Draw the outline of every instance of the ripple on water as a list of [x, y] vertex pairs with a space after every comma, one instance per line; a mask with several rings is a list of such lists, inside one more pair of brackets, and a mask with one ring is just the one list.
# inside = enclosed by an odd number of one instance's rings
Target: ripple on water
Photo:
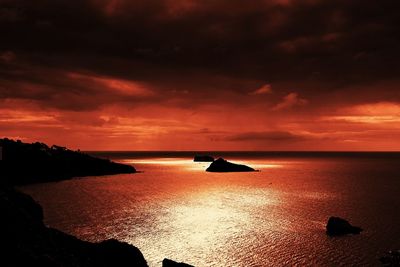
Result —
[[[374, 163], [336, 158], [283, 160], [278, 159], [236, 160], [262, 170], [255, 173], [216, 174], [203, 172], [207, 164], [194, 164], [191, 159], [167, 159], [158, 158], [135, 160], [135, 167], [144, 172], [131, 175], [121, 175], [70, 180], [62, 182], [28, 186], [23, 188], [43, 205], [47, 224], [90, 241], [97, 241], [107, 238], [117, 238], [138, 246], [151, 266], [160, 266], [164, 257], [201, 266], [375, 266], [381, 252], [400, 248], [400, 231], [397, 227], [400, 223], [398, 190], [400, 183], [398, 165], [385, 161]], [[361, 235], [338, 238], [328, 238], [325, 233], [325, 223], [331, 214], [347, 218], [353, 223], [366, 229]]]

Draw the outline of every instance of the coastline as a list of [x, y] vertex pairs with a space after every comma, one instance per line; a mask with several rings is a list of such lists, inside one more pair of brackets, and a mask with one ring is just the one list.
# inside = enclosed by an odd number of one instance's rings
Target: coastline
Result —
[[[109, 239], [96, 243], [81, 240], [71, 235], [45, 225], [43, 221], [44, 217], [42, 207], [30, 196], [15, 189], [15, 186], [67, 180], [75, 177], [96, 176], [126, 173], [135, 173], [136, 169], [132, 166], [114, 162], [107, 159], [97, 158], [78, 151], [72, 151], [62, 147], [54, 146], [50, 147], [42, 143], [28, 144], [8, 139], [0, 139], [2, 150], [0, 165], [1, 176], [0, 187], [0, 211], [4, 219], [0, 220], [0, 228], [1, 234], [0, 245], [3, 249], [2, 266], [127, 266], [148, 267], [147, 263], [141, 251], [133, 245], [113, 239]], [[180, 263], [164, 258], [163, 267], [190, 266], [184, 263]]]

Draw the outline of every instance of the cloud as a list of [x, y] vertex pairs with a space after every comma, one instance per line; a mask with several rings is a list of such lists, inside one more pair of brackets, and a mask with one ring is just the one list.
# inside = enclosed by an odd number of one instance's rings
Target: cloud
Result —
[[298, 94], [299, 93], [290, 93], [283, 98], [281, 102], [275, 105], [272, 109], [277, 111], [280, 110], [289, 109], [296, 106], [303, 106], [307, 104], [308, 102], [307, 100], [299, 97]]
[[56, 122], [54, 116], [47, 114], [39, 113], [34, 113], [26, 111], [18, 111], [6, 109], [0, 109], [0, 123], [43, 123], [47, 124]]
[[400, 121], [400, 103], [394, 102], [378, 102], [376, 103], [369, 103], [356, 105], [342, 108], [337, 112], [339, 114], [332, 116], [327, 116], [322, 119], [332, 121], [343, 121], [355, 123], [378, 124], [393, 128], [395, 126], [392, 124], [398, 124]]
[[399, 103], [395, 102], [379, 102], [375, 103], [369, 103], [356, 105], [348, 108], [344, 108], [344, 112], [352, 114], [365, 115], [373, 115], [371, 116], [378, 115], [399, 116], [400, 116], [400, 101]]
[[294, 134], [290, 132], [280, 131], [267, 131], [263, 132], [247, 132], [234, 135], [227, 137], [227, 140], [232, 141], [274, 141], [278, 142], [291, 141], [298, 141], [303, 140], [307, 137], [300, 135]]
[[[399, 40], [395, 39], [398, 22], [397, 9], [400, 4], [390, 0], [366, 3], [361, 0], [332, 2], [318, 1], [279, 0], [273, 1], [255, 0], [250, 4], [244, 1], [153, 0], [143, 1], [111, 0], [56, 1], [42, 0], [34, 2], [17, 0], [8, 2], [1, 10], [5, 17], [18, 17], [18, 20], [10, 19], [3, 20], [0, 34], [4, 37], [0, 49], [14, 50], [23, 55], [33, 57], [36, 62], [64, 68], [68, 66], [75, 70], [84, 69], [106, 76], [119, 76], [128, 80], [149, 80], [154, 77], [171, 76], [174, 71], [177, 79], [183, 70], [217, 73], [227, 76], [273, 82], [285, 80], [296, 80], [306, 78], [318, 71], [318, 79], [335, 84], [345, 84], [398, 77]], [[388, 66], [383, 69], [376, 66]]]
[[[245, 1], [155, 0], [138, 1], [122, 0], [39, 0], [35, 1], [13, 0], [0, 0], [0, 108], [3, 113], [0, 129], [11, 136], [29, 137], [33, 141], [43, 136], [50, 142], [69, 140], [75, 148], [83, 143], [92, 148], [151, 149], [190, 149], [206, 147], [210, 149], [257, 149], [264, 143], [263, 149], [357, 149], [389, 147], [389, 127], [397, 130], [400, 77], [399, 2], [391, 0], [374, 1], [266, 0]], [[265, 140], [300, 140], [306, 132], [315, 134], [316, 144], [307, 143], [310, 139], [279, 146]], [[224, 139], [230, 132], [231, 138], [245, 139], [244, 128], [255, 141], [232, 142]], [[353, 135], [352, 132], [372, 131], [376, 127], [386, 131], [369, 132], [368, 137]], [[328, 136], [337, 131], [337, 138], [325, 143], [318, 136]], [[357, 140], [359, 147], [340, 144], [341, 140]], [[196, 129], [209, 129], [209, 133], [193, 134]], [[209, 145], [210, 136], [216, 141]]]
[[254, 91], [250, 92], [249, 95], [260, 95], [265, 94], [272, 93], [272, 88], [270, 84], [267, 84], [263, 85], [263, 86], [259, 88]]
[[6, 51], [4, 52], [0, 52], [0, 60], [5, 61], [3, 62], [9, 63], [13, 61], [14, 59], [15, 61], [16, 56], [14, 52], [10, 51]]
[[360, 115], [358, 116], [334, 116], [326, 118], [324, 119], [329, 120], [345, 121], [349, 122], [358, 123], [379, 124], [396, 123], [400, 122], [400, 117], [398, 116], [389, 116], [385, 115], [381, 116], [364, 116]]
[[[125, 79], [113, 76], [106, 76], [87, 71], [78, 70], [72, 71], [68, 69], [52, 68], [16, 58], [13, 54], [9, 55], [7, 54], [5, 67], [0, 73], [0, 109], [1, 107], [1, 100], [16, 99], [33, 102], [45, 109], [76, 110], [90, 110], [97, 109], [104, 105], [110, 105], [118, 103], [131, 103], [128, 105], [133, 105], [148, 101], [157, 98], [157, 95], [152, 91], [151, 86], [143, 82]], [[11, 61], [7, 58], [13, 57]]]
[[148, 96], [153, 95], [153, 92], [144, 85], [137, 82], [114, 78], [108, 77], [104, 77], [93, 75], [88, 75], [76, 73], [68, 73], [67, 75], [68, 77], [86, 85], [88, 87], [101, 87], [102, 89], [109, 90], [129, 96]]

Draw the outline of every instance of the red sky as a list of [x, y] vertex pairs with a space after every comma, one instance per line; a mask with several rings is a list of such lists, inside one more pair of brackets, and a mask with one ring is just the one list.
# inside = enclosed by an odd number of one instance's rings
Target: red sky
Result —
[[38, 141], [84, 150], [384, 150], [400, 150], [400, 55], [398, 1], [337, 1], [330, 3], [320, 0], [233, 1], [165, 0], [132, 1], [120, 0], [53, 1], [49, 0], [27, 1], [0, 1], [0, 136], [31, 142]]

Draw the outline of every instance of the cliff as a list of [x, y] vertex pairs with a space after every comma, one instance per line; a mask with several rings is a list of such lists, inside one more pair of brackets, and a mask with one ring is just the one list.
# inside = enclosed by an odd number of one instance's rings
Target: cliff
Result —
[[1, 214], [0, 227], [0, 233], [1, 237], [0, 241], [1, 253], [0, 266], [129, 266], [146, 267], [147, 264], [141, 252], [135, 247], [126, 243], [111, 239], [98, 243], [93, 243], [80, 240], [72, 236], [52, 228], [46, 227], [43, 222], [43, 212], [41, 206], [38, 204], [29, 196], [9, 188], [0, 187], [0, 210]]

